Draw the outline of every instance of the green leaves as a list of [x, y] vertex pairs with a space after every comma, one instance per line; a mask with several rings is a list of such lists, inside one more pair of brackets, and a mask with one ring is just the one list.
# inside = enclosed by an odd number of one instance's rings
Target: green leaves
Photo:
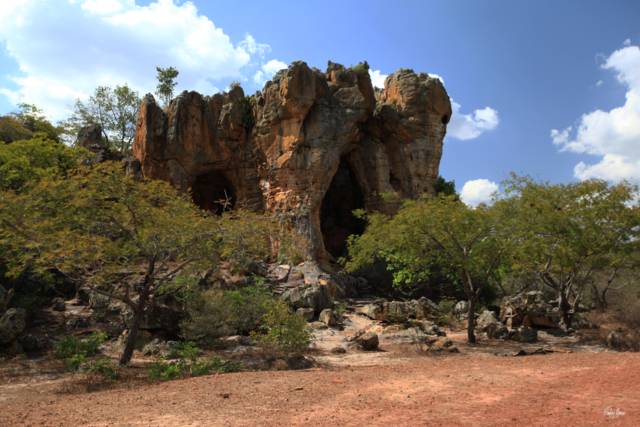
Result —
[[126, 84], [113, 88], [106, 86], [100, 86], [96, 88], [93, 94], [85, 103], [77, 99], [72, 116], [63, 123], [66, 133], [70, 139], [75, 139], [80, 128], [92, 124], [98, 124], [102, 126], [104, 139], [109, 147], [123, 154], [129, 154], [135, 134], [135, 128], [139, 106], [142, 101], [137, 93]]
[[156, 89], [156, 93], [161, 100], [162, 100], [164, 105], [168, 105], [172, 98], [175, 87], [177, 83], [175, 80], [179, 74], [179, 71], [173, 67], [161, 68], [163, 67], [156, 67], [158, 84]]

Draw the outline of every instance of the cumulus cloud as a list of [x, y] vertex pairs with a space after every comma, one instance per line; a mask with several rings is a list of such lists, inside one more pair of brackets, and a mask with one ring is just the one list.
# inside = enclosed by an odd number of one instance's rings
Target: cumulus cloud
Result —
[[461, 200], [466, 204], [470, 206], [475, 207], [482, 203], [490, 203], [494, 194], [498, 191], [498, 184], [492, 181], [485, 179], [477, 179], [468, 181], [464, 184], [460, 194]]
[[495, 129], [499, 123], [499, 116], [496, 110], [488, 106], [484, 108], [475, 110], [468, 114], [461, 113], [461, 105], [451, 99], [452, 109], [452, 116], [447, 128], [447, 135], [453, 138], [464, 140], [468, 140], [476, 138], [485, 132]]
[[597, 178], [615, 182], [626, 179], [640, 182], [640, 47], [625, 43], [625, 47], [615, 51], [606, 59], [602, 66], [603, 69], [615, 72], [618, 82], [626, 87], [625, 102], [621, 106], [605, 111], [599, 109], [582, 115], [575, 130], [570, 126], [562, 130], [552, 129], [550, 134], [553, 142], [560, 150], [595, 156], [601, 159], [595, 163], [579, 162], [574, 169], [574, 175], [581, 180]]
[[19, 72], [9, 77], [16, 87], [1, 87], [0, 93], [14, 102], [28, 102], [41, 106], [50, 118], [59, 119], [66, 116], [75, 98], [88, 96], [97, 85], [113, 85], [126, 83], [143, 93], [153, 91], [155, 87], [155, 66], [175, 66], [180, 72], [179, 89], [186, 88], [208, 93], [217, 92], [215, 83], [225, 79], [242, 79], [248, 68], [259, 67], [270, 50], [269, 46], [258, 42], [249, 34], [236, 43], [207, 17], [201, 14], [193, 3], [170, 0], [157, 0], [145, 5], [138, 5], [135, 0], [66, 0], [41, 2], [36, 0], [13, 0], [4, 3], [0, 9], [0, 42], [4, 42], [6, 51], [18, 64]]
[[388, 76], [388, 74], [384, 74], [379, 70], [373, 70], [369, 69], [369, 73], [371, 80], [373, 86], [377, 88], [383, 89], [385, 80]]
[[256, 84], [260, 86], [264, 85], [268, 80], [272, 78], [275, 73], [280, 70], [288, 67], [286, 63], [278, 60], [272, 59], [262, 65], [260, 69], [254, 74], [253, 79]]

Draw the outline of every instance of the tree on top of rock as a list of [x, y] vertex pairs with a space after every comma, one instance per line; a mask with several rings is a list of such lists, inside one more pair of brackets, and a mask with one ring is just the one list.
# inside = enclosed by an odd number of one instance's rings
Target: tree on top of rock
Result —
[[174, 91], [177, 84], [175, 80], [179, 74], [179, 72], [176, 68], [172, 67], [163, 68], [161, 67], [156, 67], [158, 84], [156, 89], [156, 93], [166, 107], [173, 97]]

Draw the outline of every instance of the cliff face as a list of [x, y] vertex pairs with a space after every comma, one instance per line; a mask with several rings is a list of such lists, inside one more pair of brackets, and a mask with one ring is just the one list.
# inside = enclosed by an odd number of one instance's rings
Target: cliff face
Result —
[[163, 111], [150, 95], [144, 98], [139, 114], [134, 150], [145, 176], [167, 180], [185, 191], [190, 189], [195, 202], [202, 207], [218, 212], [222, 211], [221, 199], [228, 199], [232, 205], [284, 214], [295, 220], [309, 244], [309, 256], [320, 261], [343, 253], [346, 236], [361, 231], [362, 224], [350, 214], [354, 208], [391, 212], [398, 204], [381, 195], [394, 192], [401, 198], [415, 198], [424, 193], [433, 193], [433, 185], [437, 177], [446, 125], [451, 115], [449, 98], [440, 80], [402, 69], [389, 76], [382, 91], [374, 91], [365, 65], [350, 69], [330, 62], [326, 73], [310, 68], [303, 62], [295, 62], [286, 70], [282, 70], [255, 95], [246, 98], [240, 87], [234, 87], [227, 93], [205, 97], [195, 92], [183, 92]]

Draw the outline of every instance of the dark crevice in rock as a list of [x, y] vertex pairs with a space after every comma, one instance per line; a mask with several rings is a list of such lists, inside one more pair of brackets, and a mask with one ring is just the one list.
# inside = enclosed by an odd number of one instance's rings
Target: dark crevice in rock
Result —
[[207, 210], [216, 214], [221, 215], [225, 211], [233, 208], [236, 201], [236, 195], [235, 190], [232, 184], [222, 172], [215, 171], [198, 176], [192, 185], [191, 192], [194, 203], [202, 209]]
[[364, 195], [357, 182], [355, 174], [344, 157], [340, 162], [338, 169], [322, 202], [320, 214], [321, 229], [326, 250], [333, 256], [337, 258], [346, 255], [346, 248], [347, 238], [353, 234], [361, 235], [365, 227], [364, 221], [353, 216], [353, 210], [364, 208]]

